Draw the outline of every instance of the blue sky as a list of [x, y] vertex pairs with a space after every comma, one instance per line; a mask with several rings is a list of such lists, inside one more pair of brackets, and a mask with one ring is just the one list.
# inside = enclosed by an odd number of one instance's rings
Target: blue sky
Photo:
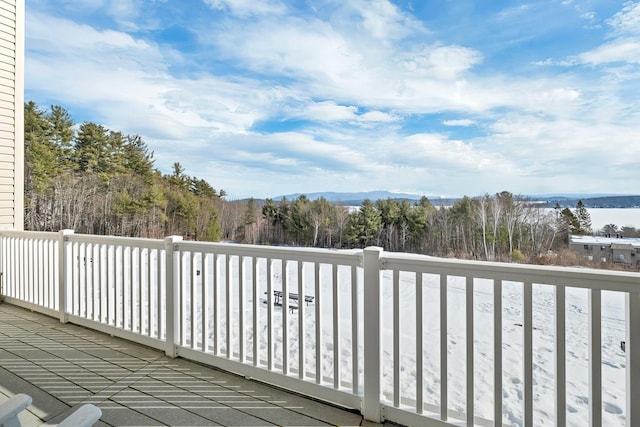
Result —
[[45, 107], [54, 104], [66, 107], [77, 122], [92, 121], [125, 133], [141, 135], [155, 154], [156, 166], [166, 173], [177, 160], [193, 175], [207, 179], [215, 188], [227, 191], [229, 198], [268, 197], [294, 193], [385, 190], [436, 196], [474, 196], [506, 190], [516, 194], [593, 193], [639, 194], [640, 157], [640, 2], [603, 0], [476, 1], [472, 0], [261, 0], [26, 0], [26, 59], [25, 98]]

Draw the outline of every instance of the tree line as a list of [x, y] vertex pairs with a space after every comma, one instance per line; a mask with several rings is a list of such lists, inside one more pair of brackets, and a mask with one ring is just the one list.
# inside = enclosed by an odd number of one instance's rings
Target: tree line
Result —
[[547, 255], [551, 251], [567, 247], [569, 234], [591, 234], [591, 222], [587, 210], [579, 203], [575, 209], [550, 209], [508, 192], [472, 198], [464, 197], [447, 206], [436, 207], [426, 197], [414, 202], [393, 199], [365, 200], [358, 208], [329, 203], [325, 198], [310, 200], [304, 195], [292, 200], [283, 199], [277, 202], [268, 198], [258, 210], [253, 200], [248, 201], [243, 224], [244, 232], [241, 240], [251, 243], [346, 248], [358, 248], [375, 245], [390, 251], [409, 252], [439, 256], [501, 261], [531, 261]]
[[294, 199], [227, 201], [225, 190], [217, 190], [205, 180], [189, 176], [177, 161], [170, 174], [162, 174], [154, 165], [153, 154], [140, 136], [123, 134], [92, 122], [74, 123], [68, 111], [58, 105], [44, 110], [31, 101], [25, 107], [25, 228], [29, 230], [52, 231], [68, 228], [80, 233], [159, 238], [171, 235], [181, 235], [186, 239], [212, 241], [223, 240], [254, 244], [288, 245], [333, 248], [360, 248], [372, 245], [381, 246], [387, 250], [480, 260], [535, 262], [566, 249], [570, 234], [592, 234], [591, 221], [583, 202], [579, 201], [574, 210], [558, 207], [551, 209], [508, 192], [459, 199], [448, 206], [435, 207], [427, 197], [414, 201], [390, 199], [366, 200], [359, 206], [352, 207], [331, 203], [323, 198], [312, 200], [303, 195]]
[[32, 101], [25, 104], [24, 118], [25, 164], [25, 228], [29, 230], [46, 231], [72, 229], [79, 233], [159, 238], [176, 233], [195, 240], [219, 240], [221, 236], [218, 208], [224, 196], [224, 191], [217, 192], [206, 180], [188, 176], [182, 166], [175, 162], [172, 173], [163, 175], [154, 166], [153, 154], [140, 136], [110, 130], [99, 124], [91, 122], [75, 123], [67, 110], [60, 106], [53, 106], [47, 110], [41, 108]]

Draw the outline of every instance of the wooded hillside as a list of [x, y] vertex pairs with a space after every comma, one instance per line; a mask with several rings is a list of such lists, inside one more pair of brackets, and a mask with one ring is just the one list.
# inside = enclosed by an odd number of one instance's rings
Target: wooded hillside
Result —
[[218, 192], [204, 180], [186, 175], [184, 170], [177, 161], [170, 175], [162, 175], [154, 166], [153, 155], [141, 137], [107, 129], [97, 123], [85, 122], [77, 126], [63, 106], [53, 106], [48, 110], [43, 110], [32, 101], [25, 104], [25, 228], [29, 230], [54, 231], [67, 228], [83, 233], [159, 238], [175, 234], [198, 240], [218, 240], [221, 234], [217, 211], [224, 193]]

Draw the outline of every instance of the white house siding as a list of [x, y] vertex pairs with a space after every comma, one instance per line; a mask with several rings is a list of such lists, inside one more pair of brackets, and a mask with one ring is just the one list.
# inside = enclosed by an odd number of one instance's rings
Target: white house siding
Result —
[[24, 84], [24, 14], [25, 4], [24, 0], [0, 0], [0, 229], [23, 229], [24, 213]]

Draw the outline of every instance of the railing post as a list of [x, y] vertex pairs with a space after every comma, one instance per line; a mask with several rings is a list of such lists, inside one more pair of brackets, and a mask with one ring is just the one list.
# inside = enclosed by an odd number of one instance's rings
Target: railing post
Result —
[[180, 342], [180, 315], [180, 270], [179, 251], [176, 250], [176, 244], [182, 240], [182, 236], [170, 236], [165, 238], [165, 248], [166, 260], [165, 267], [166, 275], [165, 279], [166, 283], [165, 309], [166, 317], [166, 344], [165, 351], [166, 355], [173, 358], [177, 357], [178, 349]]
[[60, 316], [60, 323], [68, 323], [69, 305], [69, 293], [72, 287], [70, 269], [72, 265], [72, 246], [69, 242], [69, 236], [74, 234], [74, 230], [64, 229], [59, 231], [58, 258], [59, 265], [58, 266], [58, 280], [59, 300], [58, 309]]
[[640, 292], [636, 291], [626, 293], [626, 341], [625, 345], [626, 365], [626, 426], [637, 426], [640, 422], [640, 389]]
[[364, 288], [363, 338], [364, 360], [364, 388], [363, 415], [366, 420], [378, 423], [382, 421], [381, 404], [381, 299], [381, 257], [383, 249], [379, 247], [369, 247], [363, 250]]

